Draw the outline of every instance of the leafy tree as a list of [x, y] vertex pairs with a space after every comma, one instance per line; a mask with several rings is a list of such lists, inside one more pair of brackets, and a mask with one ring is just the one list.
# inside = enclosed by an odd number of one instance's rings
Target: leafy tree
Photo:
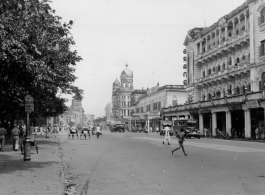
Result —
[[76, 50], [72, 50], [71, 47], [75, 43], [70, 32], [73, 24], [73, 20], [62, 24], [61, 19], [49, 5], [50, 0], [0, 0], [0, 62], [1, 66], [0, 73], [0, 113], [1, 121], [13, 119], [19, 117], [24, 116], [24, 97], [28, 94], [34, 97], [36, 111], [31, 115], [35, 117], [59, 115], [64, 112], [66, 108], [64, 99], [55, 95], [59, 92], [66, 94], [70, 94], [74, 93], [76, 98], [82, 99], [82, 95], [83, 91], [72, 85], [76, 78], [73, 74], [75, 70], [74, 67], [82, 58], [78, 55]]

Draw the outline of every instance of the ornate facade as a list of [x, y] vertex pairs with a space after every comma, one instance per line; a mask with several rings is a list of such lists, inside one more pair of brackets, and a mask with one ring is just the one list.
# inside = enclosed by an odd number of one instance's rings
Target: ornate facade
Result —
[[132, 71], [128, 69], [128, 65], [126, 63], [126, 67], [122, 72], [120, 76], [120, 81], [117, 79], [114, 81], [112, 91], [112, 110], [113, 118], [119, 118], [117, 119], [128, 118], [130, 115], [131, 110], [130, 105], [130, 97], [131, 93], [133, 90], [133, 73]]
[[264, 95], [265, 83], [265, 15], [265, 0], [247, 0], [244, 4], [218, 20], [215, 24], [206, 28], [195, 28], [189, 31], [184, 42], [186, 55], [184, 58], [185, 63], [183, 67], [185, 70], [184, 75], [188, 77], [185, 82], [187, 85], [187, 100], [188, 104], [176, 106], [177, 112], [173, 113], [170, 108], [165, 109], [164, 112], [178, 117], [184, 113], [188, 116], [199, 119], [199, 128], [202, 135], [205, 128], [209, 129], [210, 135], [215, 136], [221, 131], [225, 132], [233, 137], [242, 137], [249, 138], [253, 137], [253, 131], [257, 126], [261, 129], [264, 124], [264, 115], [265, 99]]

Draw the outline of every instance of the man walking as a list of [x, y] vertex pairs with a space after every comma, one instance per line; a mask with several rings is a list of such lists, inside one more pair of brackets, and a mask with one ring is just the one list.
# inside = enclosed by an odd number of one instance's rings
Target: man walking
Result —
[[170, 130], [168, 126], [166, 126], [165, 129], [165, 137], [163, 143], [164, 144], [166, 142], [168, 142], [168, 145], [171, 145], [169, 141], [170, 141], [170, 137], [169, 130]]
[[20, 132], [16, 124], [14, 127], [14, 129], [13, 127], [11, 134], [12, 132], [13, 144], [13, 150], [16, 151], [18, 150], [19, 142], [19, 136]]
[[187, 156], [187, 154], [186, 154], [184, 149], [183, 142], [185, 141], [184, 138], [185, 133], [182, 131], [184, 131], [182, 127], [181, 130], [181, 132], [178, 137], [179, 139], [178, 143], [179, 141], [179, 147], [171, 151], [173, 156], [174, 151], [178, 150], [178, 149], [182, 148], [184, 155]]
[[96, 134], [98, 139], [99, 139], [100, 133], [100, 127], [101, 126], [97, 125], [96, 130]]
[[5, 137], [7, 134], [7, 132], [5, 128], [0, 124], [0, 151], [4, 151], [3, 150], [5, 143]]

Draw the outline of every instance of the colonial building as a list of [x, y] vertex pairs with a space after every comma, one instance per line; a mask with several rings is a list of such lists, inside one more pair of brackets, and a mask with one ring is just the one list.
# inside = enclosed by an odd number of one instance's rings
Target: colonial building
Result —
[[126, 63], [126, 67], [122, 72], [120, 76], [120, 81], [118, 81], [118, 79], [115, 80], [113, 84], [112, 99], [112, 113], [114, 118], [119, 119], [125, 119], [129, 117], [130, 115], [130, 95], [133, 90], [133, 73], [132, 71], [128, 69], [128, 65]]
[[110, 124], [112, 120], [112, 103], [108, 103], [105, 108], [105, 111], [106, 121], [109, 125]]
[[133, 92], [131, 96], [132, 107], [133, 111], [132, 117], [130, 118], [131, 126], [139, 126], [144, 127], [149, 130], [154, 130], [158, 127], [160, 127], [160, 110], [164, 107], [174, 106], [178, 104], [182, 104], [186, 102], [186, 90], [184, 85], [167, 85], [160, 87], [158, 83], [157, 86], [142, 92], [139, 90]]
[[265, 93], [264, 95], [265, 78], [265, 0], [247, 0], [244, 4], [221, 18], [208, 28], [195, 28], [187, 32], [184, 44], [186, 46], [184, 59], [185, 63], [183, 67], [185, 69], [184, 76], [188, 77], [184, 82], [187, 86], [187, 104], [164, 109], [164, 116], [167, 115], [178, 117], [182, 116], [199, 119], [199, 128], [202, 135], [205, 128], [209, 130], [209, 134], [216, 137], [218, 130], [225, 132], [233, 137], [241, 137], [250, 138], [254, 136], [254, 129], [257, 127], [261, 128], [264, 123]]
[[70, 107], [59, 117], [60, 125], [66, 125], [70, 123], [71, 122], [75, 124], [75, 125], [82, 124], [84, 123], [83, 118], [84, 120], [84, 110], [82, 106], [82, 102], [78, 100], [74, 99], [72, 99], [72, 103]]

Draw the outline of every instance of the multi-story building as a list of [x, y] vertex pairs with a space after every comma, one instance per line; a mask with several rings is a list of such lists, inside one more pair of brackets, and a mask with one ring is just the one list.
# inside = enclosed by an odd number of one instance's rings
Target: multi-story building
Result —
[[120, 77], [120, 81], [118, 81], [118, 79], [115, 80], [113, 84], [112, 101], [112, 113], [114, 118], [119, 119], [127, 119], [130, 115], [130, 95], [133, 90], [133, 73], [132, 71], [128, 69], [128, 65], [126, 63], [126, 67], [122, 72]]
[[112, 119], [112, 103], [108, 103], [105, 108], [106, 121], [107, 123], [111, 123]]
[[199, 118], [199, 126], [201, 134], [204, 134], [204, 129], [208, 129], [211, 136], [216, 136], [219, 130], [225, 132], [233, 137], [241, 137], [250, 138], [254, 136], [254, 129], [257, 127], [261, 128], [264, 123], [265, 93], [264, 95], [265, 83], [265, 0], [247, 0], [244, 4], [221, 18], [211, 26], [206, 28], [195, 28], [189, 31], [185, 39], [184, 45], [186, 46], [184, 61], [187, 63], [182, 67], [187, 71], [183, 74], [188, 77], [185, 82], [187, 85], [187, 100], [188, 104], [175, 106], [174, 108], [167, 108], [163, 110], [164, 115], [172, 113], [172, 109], [177, 109], [176, 117], [184, 116], [194, 118]]
[[78, 100], [74, 99], [72, 99], [72, 103], [70, 107], [60, 116], [59, 117], [60, 125], [66, 125], [70, 123], [71, 122], [75, 124], [75, 125], [82, 124], [83, 124], [83, 122], [84, 110], [82, 106], [82, 102]]
[[157, 86], [147, 90], [147, 92], [143, 92], [140, 96], [140, 91], [133, 92], [132, 95], [138, 95], [136, 100], [132, 99], [133, 107], [133, 114], [131, 120], [131, 126], [139, 125], [148, 129], [148, 131], [156, 129], [158, 126], [160, 129], [160, 114], [161, 108], [170, 106], [174, 106], [178, 104], [186, 103], [186, 90], [184, 85], [167, 85], [160, 87], [158, 83]]
[[94, 117], [94, 115], [90, 114], [86, 114], [87, 124], [89, 125], [93, 125]]

